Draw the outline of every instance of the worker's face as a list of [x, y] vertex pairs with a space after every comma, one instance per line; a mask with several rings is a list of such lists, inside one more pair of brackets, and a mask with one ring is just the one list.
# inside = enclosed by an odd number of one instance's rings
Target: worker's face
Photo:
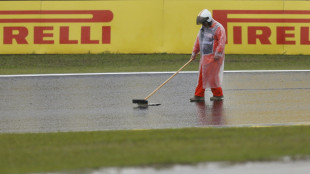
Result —
[[206, 23], [204, 23], [201, 25], [208, 28], [210, 26]]
[[204, 25], [203, 26], [208, 28], [212, 26], [213, 21], [209, 22], [204, 22], [200, 25]]
[[210, 23], [206, 22], [202, 24], [203, 26], [207, 28], [211, 27]]

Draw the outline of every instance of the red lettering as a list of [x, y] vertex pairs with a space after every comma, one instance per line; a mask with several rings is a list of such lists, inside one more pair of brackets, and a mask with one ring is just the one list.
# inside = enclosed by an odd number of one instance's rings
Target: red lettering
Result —
[[309, 34], [309, 27], [301, 27], [301, 35], [300, 33], [301, 36], [300, 41], [301, 45], [310, 45]]
[[43, 31], [49, 30], [53, 30], [53, 27], [51, 26], [49, 27], [34, 27], [34, 44], [54, 44], [54, 41], [52, 40], [44, 40], [45, 37], [53, 37], [53, 33], [46, 33]]
[[[261, 43], [262, 44], [271, 44], [270, 40], [269, 39], [270, 35], [271, 37], [271, 29], [268, 27], [250, 27], [252, 26], [248, 27], [248, 44], [256, 44], [256, 40], [258, 39]], [[261, 31], [261, 34], [258, 34], [257, 31]]]
[[110, 44], [111, 42], [111, 27], [109, 26], [103, 26], [102, 29], [102, 44]]
[[234, 26], [233, 28], [233, 32], [234, 42], [232, 43], [237, 44], [242, 44], [242, 30], [241, 26]]
[[60, 28], [60, 38], [59, 43], [62, 44], [78, 44], [78, 40], [70, 40], [69, 37], [69, 27], [67, 26], [63, 26], [61, 27]]
[[293, 27], [277, 27], [277, 44], [295, 44], [295, 41], [289, 41], [285, 39], [288, 38], [294, 38], [295, 35], [292, 33], [290, 33], [290, 34], [285, 31], [287, 31], [291, 30], [291, 31], [296, 29]]
[[[4, 27], [3, 36], [3, 44], [12, 44], [13, 42], [13, 38], [17, 43], [18, 44], [28, 44], [26, 38], [28, 35], [28, 29], [25, 27]], [[18, 32], [15, 34], [13, 33]]]
[[75, 39], [70, 38], [70, 32], [72, 32], [70, 26], [60, 26], [58, 32], [59, 30], [59, 39], [54, 38], [55, 34], [54, 33], [54, 26], [34, 26], [32, 32], [34, 37], [32, 41], [26, 39], [30, 33], [29, 29], [27, 27], [20, 26], [16, 27], [3, 27], [3, 44], [12, 44], [16, 41], [17, 44], [28, 44], [28, 41], [34, 44], [53, 44], [57, 42], [60, 44], [111, 44], [111, 26], [101, 26], [101, 36], [96, 37], [96, 39], [91, 39], [91, 26], [82, 26], [80, 35], [81, 40]]
[[99, 44], [99, 40], [91, 40], [90, 37], [91, 37], [90, 34], [90, 26], [85, 26], [81, 27], [81, 44]]
[[220, 24], [221, 23], [224, 28], [226, 32], [226, 45], [228, 42], [228, 28], [227, 26], [229, 21], [228, 20], [228, 15], [229, 11], [227, 10], [213, 10], [213, 18], [217, 20]]

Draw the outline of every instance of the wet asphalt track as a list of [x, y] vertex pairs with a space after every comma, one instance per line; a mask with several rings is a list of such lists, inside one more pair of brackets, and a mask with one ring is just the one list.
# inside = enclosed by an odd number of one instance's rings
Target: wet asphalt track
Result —
[[207, 90], [207, 100], [203, 103], [190, 103], [189, 98], [193, 96], [197, 80], [197, 72], [190, 72], [180, 73], [148, 100], [151, 103], [160, 103], [160, 106], [153, 106], [143, 110], [132, 103], [132, 99], [142, 99], [174, 73], [142, 74], [107, 74], [35, 76], [0, 76], [0, 132], [42, 132], [75, 131], [117, 130], [130, 129], [149, 129], [218, 126], [252, 126], [310, 124], [310, 71], [290, 72], [283, 72], [225, 72], [223, 85], [225, 100], [221, 102], [209, 102], [211, 91]]

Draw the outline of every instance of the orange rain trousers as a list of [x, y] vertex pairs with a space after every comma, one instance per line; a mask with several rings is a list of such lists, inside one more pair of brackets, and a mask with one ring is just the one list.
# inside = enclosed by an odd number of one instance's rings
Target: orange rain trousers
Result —
[[[205, 89], [203, 87], [202, 74], [202, 70], [200, 70], [199, 75], [198, 84], [195, 91], [195, 96], [204, 97], [205, 95]], [[218, 88], [211, 88], [211, 90], [213, 94], [213, 96], [223, 96], [223, 92], [221, 87], [216, 87]]]

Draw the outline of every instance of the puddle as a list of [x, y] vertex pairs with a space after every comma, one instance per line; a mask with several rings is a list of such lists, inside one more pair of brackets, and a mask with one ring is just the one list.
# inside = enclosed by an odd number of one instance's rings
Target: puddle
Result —
[[256, 174], [291, 174], [295, 173], [302, 174], [308, 174], [310, 171], [310, 160], [304, 160], [292, 161], [288, 158], [279, 161], [267, 162], [250, 162], [233, 164], [224, 162], [215, 163], [217, 162], [205, 163], [200, 163], [196, 165], [176, 165], [169, 167], [160, 168], [150, 167], [136, 167], [120, 168], [116, 167], [110, 168], [103, 168], [98, 170], [88, 171], [78, 171], [65, 173], [48, 173], [51, 174], [105, 174], [189, 174], [193, 173], [198, 174]]

